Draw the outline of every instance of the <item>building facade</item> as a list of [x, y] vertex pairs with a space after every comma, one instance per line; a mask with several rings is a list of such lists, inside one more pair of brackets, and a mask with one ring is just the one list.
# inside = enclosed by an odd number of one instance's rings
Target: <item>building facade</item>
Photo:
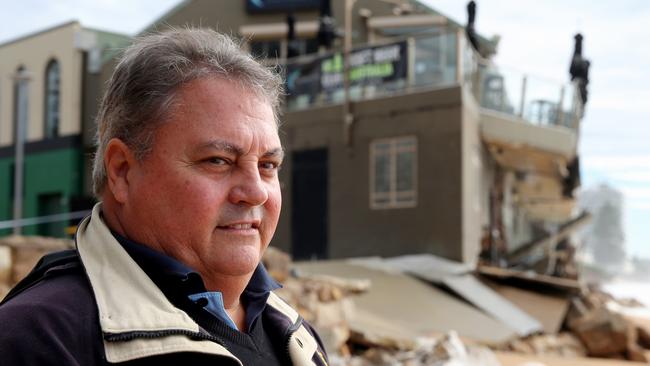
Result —
[[[463, 26], [416, 1], [357, 0], [349, 9], [346, 1], [333, 1], [331, 11], [336, 37], [327, 48], [319, 35], [321, 0], [300, 0], [265, 2], [247, 0], [235, 1], [185, 0], [148, 27], [144, 32], [189, 25], [214, 28], [241, 38], [244, 46], [271, 65], [278, 65], [285, 75], [287, 92], [280, 135], [287, 154], [280, 176], [284, 206], [273, 244], [300, 259], [429, 253], [464, 262], [475, 262], [480, 254], [488, 261], [516, 260], [514, 255], [534, 247], [575, 216], [573, 190], [579, 183], [577, 148], [581, 106], [572, 84], [560, 83], [540, 87], [533, 76], [513, 78], [511, 73], [490, 61], [498, 42], [474, 35], [474, 48], [468, 39]], [[66, 188], [60, 196], [68, 197], [79, 192], [88, 192], [89, 156], [95, 126], [91, 122], [101, 88], [86, 87], [74, 115], [58, 135], [80, 142], [64, 163], [85, 173], [64, 175]], [[47, 130], [47, 118], [41, 109], [30, 114], [29, 142], [40, 143]], [[10, 156], [12, 118], [3, 103], [0, 142]], [[107, 57], [101, 69], [86, 81], [98, 85], [109, 76], [115, 64]], [[48, 192], [34, 189], [27, 213], [38, 214], [38, 197]], [[346, 33], [352, 45], [348, 60], [342, 52]], [[43, 101], [46, 89], [41, 83], [39, 94], [30, 99]], [[28, 67], [46, 69], [51, 56], [45, 55], [41, 65]], [[21, 63], [13, 62], [7, 71], [15, 74]], [[0, 99], [13, 90], [5, 86], [0, 93]], [[9, 216], [11, 208], [5, 204], [0, 212]], [[84, 54], [73, 48], [71, 54]], [[289, 13], [295, 22], [290, 27]]]
[[[293, 254], [298, 259], [429, 253], [465, 262], [475, 262], [480, 253], [489, 261], [499, 261], [536, 243], [574, 217], [573, 189], [580, 183], [576, 149], [581, 106], [571, 83], [538, 87], [533, 76], [516, 79], [488, 59], [496, 52], [496, 42], [477, 35], [474, 49], [470, 44], [463, 26], [416, 1], [359, 0], [355, 2], [333, 1], [331, 12], [337, 33], [342, 36], [348, 31], [353, 49], [350, 54], [349, 78], [344, 77], [343, 37], [336, 39], [328, 50], [318, 44], [320, 1], [233, 2], [217, 3], [206, 0], [185, 0], [147, 29], [189, 25], [211, 27], [241, 37], [253, 53], [281, 66], [285, 74], [287, 93], [280, 135], [287, 153], [281, 176], [284, 209], [272, 244]], [[294, 18], [294, 39], [289, 39], [288, 13]]]
[[[92, 121], [96, 95], [102, 87], [99, 80], [103, 62], [110, 59], [112, 50], [124, 44], [126, 37], [105, 32], [84, 28], [77, 22], [70, 22], [13, 40], [0, 45], [0, 221], [39, 217], [80, 209], [90, 201], [85, 174], [86, 146], [93, 144], [82, 133]], [[65, 236], [64, 228], [69, 224], [65, 221], [25, 227], [22, 233], [55, 236]], [[22, 169], [16, 168], [17, 145], [22, 145], [23, 155]], [[21, 174], [22, 188], [15, 190], [16, 174]], [[14, 201], [15, 193], [21, 191], [22, 199]], [[15, 210], [16, 201], [21, 206], [19, 210]], [[6, 234], [11, 231], [6, 229], [0, 232]]]

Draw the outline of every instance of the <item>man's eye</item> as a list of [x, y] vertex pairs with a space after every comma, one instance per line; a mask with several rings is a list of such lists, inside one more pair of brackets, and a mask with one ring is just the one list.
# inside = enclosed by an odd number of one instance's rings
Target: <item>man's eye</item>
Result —
[[273, 170], [278, 169], [279, 165], [278, 163], [274, 162], [260, 162], [259, 166], [260, 166], [261, 169], [268, 170]]
[[227, 165], [228, 163], [229, 162], [225, 159], [218, 157], [212, 157], [206, 160], [213, 165]]

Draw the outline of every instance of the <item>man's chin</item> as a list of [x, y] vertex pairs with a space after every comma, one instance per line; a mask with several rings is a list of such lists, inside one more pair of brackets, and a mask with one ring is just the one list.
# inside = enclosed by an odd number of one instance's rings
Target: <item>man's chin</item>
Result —
[[223, 273], [227, 273], [231, 275], [244, 275], [253, 272], [261, 260], [262, 253], [259, 244], [238, 243], [234, 246], [226, 248], [216, 253], [216, 260], [210, 261], [213, 268]]

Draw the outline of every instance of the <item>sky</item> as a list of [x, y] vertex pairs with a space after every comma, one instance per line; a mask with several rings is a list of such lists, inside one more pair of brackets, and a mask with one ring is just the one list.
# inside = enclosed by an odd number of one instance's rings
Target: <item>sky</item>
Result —
[[[650, 49], [647, 45], [650, 38], [650, 2], [643, 0], [547, 0], [543, 1], [523, 0], [477, 0], [476, 30], [484, 36], [500, 35], [501, 39], [495, 61], [501, 67], [524, 72], [535, 79], [568, 82], [568, 69], [573, 49], [573, 35], [578, 31], [584, 35], [583, 54], [591, 61], [590, 80], [590, 94], [585, 117], [582, 121], [579, 146], [583, 189], [606, 183], [622, 191], [625, 198], [624, 224], [627, 250], [630, 255], [650, 258], [650, 133], [650, 72], [646, 71], [650, 63]], [[0, 43], [5, 41], [74, 19], [79, 20], [83, 26], [134, 35], [181, 1], [179, 0], [56, 0], [24, 0], [18, 1], [0, 0], [3, 4], [0, 14]], [[466, 20], [465, 0], [424, 0], [433, 8], [463, 24]]]

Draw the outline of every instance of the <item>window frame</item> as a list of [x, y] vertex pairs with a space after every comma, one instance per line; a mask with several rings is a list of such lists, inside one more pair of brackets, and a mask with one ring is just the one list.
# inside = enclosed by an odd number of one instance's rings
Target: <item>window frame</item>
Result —
[[[49, 139], [58, 137], [61, 120], [61, 72], [60, 63], [55, 59], [51, 59], [46, 66], [45, 72], [44, 95], [43, 102], [44, 100], [43, 119], [43, 135], [44, 139]], [[50, 108], [50, 98], [56, 98], [56, 122], [53, 130], [49, 125], [51, 115], [52, 116]], [[50, 73], [55, 66], [56, 68], [58, 80], [56, 88], [53, 93], [50, 86]], [[54, 134], [50, 134], [51, 130]]]
[[[369, 169], [369, 202], [370, 208], [374, 210], [383, 209], [410, 208], [417, 207], [418, 199], [418, 147], [417, 136], [411, 135], [405, 136], [376, 139], [372, 140], [369, 146], [369, 156], [370, 160]], [[380, 153], [376, 147], [381, 144], [388, 144], [389, 178], [389, 188], [388, 192], [377, 192], [375, 179], [377, 170], [376, 159], [379, 154], [387, 154], [383, 152]], [[413, 157], [411, 174], [412, 184], [412, 190], [397, 191], [398, 181], [398, 173], [397, 160], [398, 152], [413, 152]], [[398, 146], [405, 142], [412, 142], [411, 146], [403, 147]], [[377, 202], [381, 199], [384, 200], [389, 199], [385, 202]], [[408, 200], [399, 200], [398, 198], [405, 198]]]

